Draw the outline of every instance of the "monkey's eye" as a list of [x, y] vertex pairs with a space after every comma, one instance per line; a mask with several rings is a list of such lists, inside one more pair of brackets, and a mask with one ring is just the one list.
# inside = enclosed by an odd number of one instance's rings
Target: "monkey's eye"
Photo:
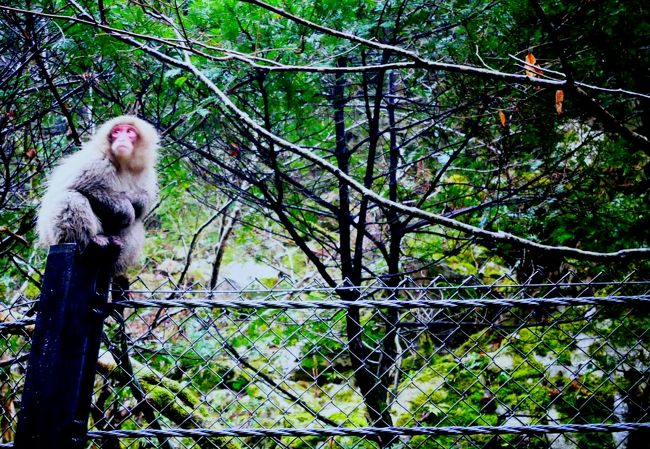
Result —
[[124, 135], [133, 142], [134, 142], [139, 138], [139, 134], [137, 130], [134, 126], [128, 125], [116, 125], [111, 131], [110, 135], [112, 140], [118, 139], [122, 135]]

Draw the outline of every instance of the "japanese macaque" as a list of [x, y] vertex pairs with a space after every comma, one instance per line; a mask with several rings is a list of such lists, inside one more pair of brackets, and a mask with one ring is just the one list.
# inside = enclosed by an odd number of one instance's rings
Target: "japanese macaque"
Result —
[[116, 247], [120, 250], [115, 267], [115, 273], [121, 274], [136, 262], [142, 250], [144, 242], [143, 216], [148, 212], [157, 195], [157, 185], [155, 165], [159, 136], [152, 125], [134, 116], [121, 116], [112, 119], [102, 125], [81, 150], [62, 159], [49, 178], [47, 190], [42, 200], [38, 216], [37, 227], [40, 245], [47, 246], [55, 244], [76, 242], [83, 251], [90, 243], [102, 247]]

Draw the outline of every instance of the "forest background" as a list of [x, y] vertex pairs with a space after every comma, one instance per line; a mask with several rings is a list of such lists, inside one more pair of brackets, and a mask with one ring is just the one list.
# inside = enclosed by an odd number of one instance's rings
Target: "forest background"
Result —
[[407, 278], [422, 286], [439, 276], [459, 283], [469, 275], [486, 284], [506, 278], [519, 283], [564, 278], [568, 272], [584, 280], [604, 271], [648, 280], [650, 131], [650, 13], [643, 1], [470, 0], [334, 1], [67, 1], [6, 1], [0, 4], [0, 299], [5, 304], [38, 297], [46, 252], [35, 247], [35, 215], [48, 173], [62, 156], [77, 150], [96, 125], [113, 116], [131, 112], [153, 123], [163, 136], [159, 163], [160, 199], [147, 219], [148, 236], [143, 264], [130, 274], [152, 283], [169, 281], [179, 288], [214, 287], [225, 279], [240, 287], [256, 281], [268, 287], [288, 278], [296, 286], [316, 280], [332, 287], [347, 283], [359, 286], [379, 279], [393, 287]]
[[260, 276], [318, 277], [333, 286], [345, 278], [358, 285], [365, 279], [478, 275], [487, 281], [506, 273], [524, 280], [537, 271], [549, 275], [568, 269], [588, 271], [601, 263], [625, 264], [645, 256], [648, 241], [649, 72], [648, 10], [641, 2], [542, 2], [538, 1], [314, 2], [269, 5], [258, 1], [209, 2], [18, 2], [1, 5], [1, 101], [2, 189], [0, 196], [2, 291], [16, 293], [38, 281], [44, 253], [32, 250], [34, 217], [46, 176], [62, 155], [73, 152], [98, 123], [120, 113], [134, 113], [152, 122], [164, 136], [159, 164], [161, 197], [150, 220], [145, 272], [176, 276], [179, 285], [194, 281], [215, 285], [224, 260], [242, 263], [254, 260], [273, 267]]

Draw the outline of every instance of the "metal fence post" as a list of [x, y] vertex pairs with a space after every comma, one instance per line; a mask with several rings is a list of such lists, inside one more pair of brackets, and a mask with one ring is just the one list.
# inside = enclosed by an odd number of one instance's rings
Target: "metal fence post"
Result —
[[52, 449], [78, 449], [85, 448], [88, 418], [93, 389], [96, 365], [101, 339], [110, 282], [110, 258], [91, 249], [79, 255], [76, 244], [52, 245], [48, 256], [32, 344], [18, 419], [15, 441], [15, 449], [47, 448]]

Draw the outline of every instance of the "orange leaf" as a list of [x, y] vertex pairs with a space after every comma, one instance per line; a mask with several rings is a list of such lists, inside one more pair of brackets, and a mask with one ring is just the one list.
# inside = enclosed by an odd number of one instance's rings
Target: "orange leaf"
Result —
[[525, 70], [525, 74], [531, 77], [535, 77], [539, 74], [540, 76], [543, 72], [536, 64], [536, 59], [534, 55], [529, 51], [525, 58], [526, 63]]
[[555, 107], [558, 115], [561, 115], [563, 110], [562, 108], [563, 106], [564, 94], [563, 90], [557, 90], [555, 94]]
[[29, 148], [25, 153], [25, 157], [29, 160], [30, 160], [34, 159], [37, 155], [37, 150], [34, 148]]
[[501, 110], [498, 111], [498, 112], [501, 125], [504, 127], [506, 126], [506, 117], [505, 113]]

